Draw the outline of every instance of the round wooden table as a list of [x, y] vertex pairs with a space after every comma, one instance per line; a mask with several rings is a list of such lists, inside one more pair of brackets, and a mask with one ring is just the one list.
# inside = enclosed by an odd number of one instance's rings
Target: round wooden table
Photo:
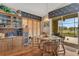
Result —
[[[39, 45], [40, 46], [39, 48], [40, 48], [41, 51], [44, 51], [44, 48], [47, 49], [44, 46], [46, 46], [47, 45], [47, 46], [50, 45], [52, 48], [51, 49], [53, 50], [54, 49], [54, 52], [51, 51], [52, 53], [55, 53], [51, 55], [58, 55], [58, 52], [62, 52], [63, 51], [64, 53], [63, 53], [65, 55], [65, 48], [64, 48], [63, 39], [59, 37], [45, 37], [45, 38], [40, 38], [40, 44]], [[62, 46], [63, 50], [59, 50], [60, 47], [60, 45]], [[48, 43], [46, 44], [46, 42], [50, 42], [50, 44], [49, 44]], [[51, 42], [53, 43], [51, 44]], [[54, 47], [53, 46], [54, 45]], [[54, 48], [52, 49], [52, 48]], [[57, 48], [57, 50], [56, 49]], [[45, 43], [45, 44], [44, 43]], [[46, 45], [45, 44], [46, 44]], [[48, 44], [48, 45], [47, 44]], [[48, 47], [49, 48], [49, 47]], [[46, 50], [45, 50], [46, 51]]]

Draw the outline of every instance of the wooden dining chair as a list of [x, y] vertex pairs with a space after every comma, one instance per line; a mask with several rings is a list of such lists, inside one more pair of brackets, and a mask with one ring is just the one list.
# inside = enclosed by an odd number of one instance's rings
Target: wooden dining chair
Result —
[[44, 41], [42, 46], [42, 50], [40, 47], [41, 51], [41, 53], [40, 51], [41, 55], [47, 54], [53, 56], [57, 56], [58, 55], [57, 50], [58, 46], [57, 42], [53, 41], [54, 42], [46, 41], [47, 42]]
[[[64, 41], [65, 38], [63, 36], [59, 41], [58, 53], [63, 53], [61, 54], [65, 55], [65, 52]], [[62, 50], [61, 48], [62, 46]]]
[[43, 51], [43, 43], [47, 41], [45, 40], [40, 39], [39, 42], [38, 49], [40, 50], [40, 54], [42, 57], [43, 53], [42, 54]]

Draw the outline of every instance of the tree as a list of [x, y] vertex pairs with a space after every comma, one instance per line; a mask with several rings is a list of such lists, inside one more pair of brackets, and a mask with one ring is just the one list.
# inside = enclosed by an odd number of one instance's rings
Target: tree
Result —
[[76, 28], [73, 27], [70, 27], [69, 30], [72, 31]]

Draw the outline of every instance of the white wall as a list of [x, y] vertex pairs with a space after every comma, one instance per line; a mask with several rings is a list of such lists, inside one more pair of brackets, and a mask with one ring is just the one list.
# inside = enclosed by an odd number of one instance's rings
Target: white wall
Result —
[[[48, 22], [49, 20], [47, 16], [44, 16], [42, 19], [41, 24], [41, 28], [42, 32], [46, 32], [46, 33], [50, 34], [50, 24], [49, 27], [44, 27], [45, 22]], [[50, 23], [50, 22], [49, 21], [49, 23]]]
[[78, 44], [78, 37], [65, 37], [65, 40], [64, 41], [69, 43]]

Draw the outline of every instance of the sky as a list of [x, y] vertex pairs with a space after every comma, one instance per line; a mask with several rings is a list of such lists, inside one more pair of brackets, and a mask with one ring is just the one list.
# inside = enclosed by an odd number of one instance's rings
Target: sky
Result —
[[[63, 26], [68, 28], [71, 27], [75, 27], [73, 26], [78, 27], [78, 18], [70, 18], [71, 19], [65, 19], [67, 20], [63, 21]], [[60, 26], [62, 26], [62, 22], [59, 21]], [[74, 23], [74, 19], [75, 19], [75, 25]]]

